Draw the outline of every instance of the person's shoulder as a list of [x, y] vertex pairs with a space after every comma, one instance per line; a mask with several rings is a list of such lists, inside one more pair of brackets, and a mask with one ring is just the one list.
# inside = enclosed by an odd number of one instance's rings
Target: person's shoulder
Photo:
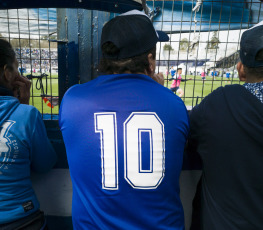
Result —
[[21, 104], [16, 108], [15, 113], [15, 117], [14, 117], [17, 121], [21, 122], [25, 125], [35, 124], [35, 123], [40, 121], [41, 119], [42, 121], [42, 116], [38, 109], [31, 105]]
[[243, 85], [236, 84], [232, 84], [234, 85], [228, 85], [219, 87], [212, 92], [203, 99], [201, 103], [203, 104], [212, 103], [220, 103], [225, 96], [228, 95], [229, 92], [233, 93], [245, 91], [245, 87], [241, 86]]
[[100, 84], [111, 77], [112, 78], [114, 78], [114, 76], [118, 76], [116, 74], [114, 75], [101, 75], [96, 78], [84, 83], [78, 84], [76, 84], [70, 87], [66, 92], [63, 97], [74, 96], [81, 96], [81, 93], [89, 92], [93, 87]]
[[167, 88], [163, 86], [162, 87], [163, 93], [162, 97], [165, 101], [169, 101], [169, 103], [173, 103], [179, 106], [182, 106], [185, 110], [186, 108], [186, 107], [183, 101], [180, 97], [175, 94], [174, 93], [174, 92]]
[[234, 98], [238, 98], [240, 99], [242, 94], [242, 98], [246, 99], [247, 100], [249, 98], [253, 100], [254, 97], [252, 97], [250, 96], [254, 94], [252, 94], [246, 88], [242, 85], [236, 84], [232, 84], [234, 85], [226, 85], [223, 90], [225, 95], [228, 97]]
[[40, 113], [37, 108], [32, 105], [22, 104], [20, 104], [17, 109], [17, 110], [22, 112], [24, 114], [39, 114], [37, 113], [41, 114]]
[[227, 85], [219, 87], [210, 94], [213, 96], [218, 96], [223, 94], [227, 94], [232, 93], [230, 94], [240, 93], [244, 93], [246, 90], [244, 86], [239, 84], [233, 84], [231, 85]]
[[[178, 100], [178, 99], [182, 100], [168, 88], [151, 79], [152, 84], [153, 83], [155, 87], [153, 89], [154, 91], [152, 92], [156, 92], [157, 89], [158, 91], [158, 97], [162, 97], [162, 98], [164, 97], [169, 98], [173, 100]], [[173, 78], [173, 82], [174, 81], [177, 79]]]
[[234, 84], [230, 85], [225, 85], [223, 88], [223, 86], [219, 88], [222, 88], [222, 90], [240, 90], [244, 89], [244, 86], [239, 84]]
[[94, 83], [97, 79], [93, 79], [95, 80], [92, 80], [88, 82], [80, 84], [76, 84], [70, 87], [66, 92], [63, 97], [63, 102], [66, 99], [74, 98], [74, 101], [76, 97], [81, 97], [82, 93], [89, 92], [89, 89]]
[[206, 98], [213, 99], [215, 97], [222, 95], [225, 88], [224, 86], [221, 86], [217, 88], [205, 97]]
[[223, 93], [224, 87], [219, 87], [205, 97], [204, 98], [201, 102], [201, 103], [194, 107], [194, 108], [192, 109], [197, 111], [207, 107], [209, 103], [217, 103], [223, 95]]
[[21, 109], [22, 112], [25, 113], [30, 114], [30, 116], [41, 116], [41, 114], [39, 110], [35, 107], [31, 105], [21, 104], [20, 105], [18, 108]]
[[[71, 86], [66, 92], [63, 97], [64, 98], [68, 96], [73, 95], [77, 92], [82, 88], [82, 84], [78, 84]], [[84, 84], [86, 84], [85, 82]]]

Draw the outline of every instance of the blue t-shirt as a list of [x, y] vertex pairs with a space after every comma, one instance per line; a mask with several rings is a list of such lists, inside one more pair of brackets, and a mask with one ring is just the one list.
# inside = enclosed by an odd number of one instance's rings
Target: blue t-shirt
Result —
[[184, 148], [189, 129], [188, 114], [183, 101], [169, 90], [153, 80], [149, 76], [136, 74], [121, 74], [101, 76], [85, 84], [73, 86], [64, 96], [60, 109], [60, 124], [66, 148], [73, 188], [73, 199], [72, 214], [74, 229], [99, 229], [108, 230], [127, 229], [131, 230], [144, 229], [163, 229], [184, 230], [184, 217], [183, 210], [179, 195], [179, 177], [182, 166]]
[[48, 139], [43, 121], [41, 115], [35, 107], [22, 104], [15, 98], [10, 96], [0, 96], [0, 105], [1, 109], [0, 114], [0, 224], [8, 223], [27, 216], [31, 214], [39, 209], [39, 203], [33, 190], [30, 178], [30, 169], [31, 169], [37, 172], [45, 172], [52, 168], [56, 161], [56, 154]]
[[174, 69], [171, 69], [171, 75], [173, 78], [176, 72]]

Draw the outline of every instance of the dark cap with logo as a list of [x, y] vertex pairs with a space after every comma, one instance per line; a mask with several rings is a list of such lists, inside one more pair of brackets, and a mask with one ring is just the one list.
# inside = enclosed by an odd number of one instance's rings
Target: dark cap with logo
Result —
[[263, 21], [253, 27], [245, 31], [242, 35], [240, 45], [240, 57], [241, 61], [245, 66], [253, 68], [259, 67], [263, 67], [263, 61], [258, 61], [256, 60], [256, 56], [261, 49], [263, 49]]
[[159, 40], [161, 42], [170, 40], [167, 34], [161, 31], [157, 31], [155, 30], [151, 21], [148, 16], [140, 11], [136, 10], [132, 10], [116, 17], [111, 20], [105, 24], [102, 31], [101, 40], [101, 47], [107, 42], [112, 42], [120, 51], [116, 54], [109, 54], [103, 53], [103, 56], [108, 59], [118, 60], [130, 58], [144, 53], [148, 51], [154, 47]]

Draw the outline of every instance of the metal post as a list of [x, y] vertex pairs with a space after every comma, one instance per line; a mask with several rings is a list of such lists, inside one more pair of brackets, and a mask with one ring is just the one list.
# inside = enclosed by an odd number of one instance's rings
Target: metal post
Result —
[[97, 77], [98, 73], [98, 65], [101, 54], [100, 47], [100, 38], [103, 25], [110, 19], [110, 13], [104, 12], [84, 10], [82, 9], [58, 9], [57, 12], [58, 41], [58, 59], [59, 81], [59, 89], [60, 101], [67, 89], [75, 84], [87, 82]]
[[67, 89], [74, 85], [79, 83], [79, 69], [78, 62], [79, 64], [78, 55], [79, 50], [78, 47], [78, 24], [77, 9], [57, 9], [57, 19], [58, 41], [57, 39], [58, 45], [58, 63], [59, 85], [59, 89], [60, 103], [63, 96]]

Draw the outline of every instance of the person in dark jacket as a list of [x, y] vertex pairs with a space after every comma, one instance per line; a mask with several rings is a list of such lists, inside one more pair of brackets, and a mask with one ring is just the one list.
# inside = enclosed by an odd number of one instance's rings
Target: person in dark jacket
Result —
[[[200, 104], [193, 109], [190, 115], [190, 136], [188, 148], [188, 154], [199, 154], [203, 164], [203, 171], [200, 188], [201, 193], [197, 192], [201, 196], [200, 221], [200, 225], [196, 227], [191, 226], [193, 230], [199, 229], [206, 230], [259, 230], [263, 228], [263, 185], [262, 181], [263, 173], [263, 21], [257, 25], [243, 33], [240, 46], [240, 56], [241, 62], [238, 63], [237, 68], [240, 80], [245, 81], [245, 85], [230, 85], [219, 88], [206, 97]], [[198, 210], [194, 210], [195, 217]], [[198, 204], [197, 199], [194, 204]]]
[[45, 172], [52, 168], [56, 161], [56, 154], [51, 144], [48, 139], [43, 121], [41, 115], [35, 107], [28, 105], [30, 96], [30, 81], [22, 76], [18, 73], [18, 63], [11, 45], [6, 41], [0, 38], [0, 230], [7, 230], [19, 229], [28, 230], [38, 230], [46, 229], [45, 219], [43, 213], [39, 209], [39, 203], [32, 187], [30, 179], [30, 171]]

